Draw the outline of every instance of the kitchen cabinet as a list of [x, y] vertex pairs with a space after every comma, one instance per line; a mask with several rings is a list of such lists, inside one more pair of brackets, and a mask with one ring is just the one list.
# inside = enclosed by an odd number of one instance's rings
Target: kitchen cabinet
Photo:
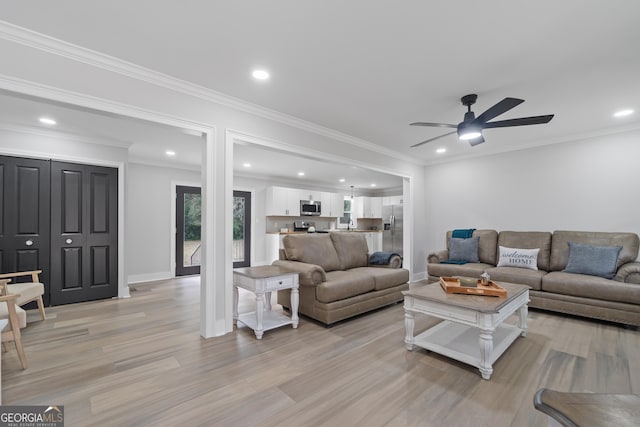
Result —
[[338, 193], [334, 193], [313, 191], [282, 187], [272, 186], [266, 188], [266, 216], [289, 216], [300, 217], [300, 200], [320, 200], [322, 212], [320, 217], [340, 217], [343, 213], [343, 202], [344, 196]]
[[306, 193], [302, 190], [280, 187], [273, 186], [266, 189], [266, 216], [300, 216], [300, 200], [307, 198], [310, 194], [303, 195]]
[[382, 197], [356, 197], [356, 218], [382, 218]]
[[404, 197], [401, 195], [396, 196], [382, 197], [382, 205], [384, 206], [395, 205], [399, 205], [403, 204], [403, 198]]
[[322, 217], [332, 217], [334, 218], [343, 216], [344, 210], [344, 197], [341, 193], [336, 193], [322, 192], [320, 197], [322, 212]]

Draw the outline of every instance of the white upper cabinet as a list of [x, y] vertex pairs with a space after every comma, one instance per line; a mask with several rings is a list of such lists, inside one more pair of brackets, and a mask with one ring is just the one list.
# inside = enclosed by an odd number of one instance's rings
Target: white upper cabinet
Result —
[[403, 198], [404, 197], [401, 195], [396, 196], [382, 197], [382, 204], [383, 206], [394, 205], [398, 205], [403, 204]]
[[281, 187], [267, 187], [266, 192], [266, 216], [300, 216], [300, 200], [304, 197], [303, 194], [300, 190]]
[[322, 192], [320, 197], [322, 213], [322, 217], [331, 217], [336, 218], [342, 216], [344, 211], [344, 195], [337, 193]]
[[382, 197], [357, 197], [356, 208], [356, 214], [357, 218], [382, 218]]
[[265, 211], [267, 216], [300, 216], [300, 200], [313, 200], [321, 202], [321, 217], [340, 217], [343, 213], [343, 194], [314, 191], [272, 186], [266, 188], [266, 207]]

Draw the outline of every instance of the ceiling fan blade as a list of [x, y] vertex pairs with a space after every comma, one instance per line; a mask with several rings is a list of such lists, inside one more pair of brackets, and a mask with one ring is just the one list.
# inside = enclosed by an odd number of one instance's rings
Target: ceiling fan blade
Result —
[[451, 124], [438, 123], [418, 122], [413, 122], [415, 123], [410, 123], [411, 126], [423, 126], [438, 127], [457, 128], [457, 125]]
[[476, 122], [485, 123], [524, 102], [524, 100], [520, 99], [507, 97], [502, 100], [491, 107], [478, 116], [475, 120]]
[[475, 146], [485, 142], [485, 141], [482, 135], [479, 136], [479, 137], [469, 140], [468, 141], [471, 146]]
[[551, 115], [535, 116], [522, 118], [518, 118], [505, 120], [486, 123], [483, 126], [483, 128], [495, 128], [517, 126], [529, 125], [542, 124], [548, 123], [554, 116], [552, 113]]
[[453, 134], [454, 134], [458, 131], [454, 131], [426, 140], [416, 144], [412, 145], [411, 148], [414, 148], [433, 141], [444, 137]]

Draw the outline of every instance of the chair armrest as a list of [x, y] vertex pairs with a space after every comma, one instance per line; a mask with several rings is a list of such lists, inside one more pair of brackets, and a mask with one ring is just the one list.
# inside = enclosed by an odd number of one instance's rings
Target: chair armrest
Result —
[[614, 280], [625, 283], [629, 283], [640, 284], [640, 262], [630, 262], [620, 266], [614, 278]]
[[437, 252], [429, 254], [427, 257], [427, 262], [436, 264], [446, 260], [448, 259], [448, 250], [442, 250]]
[[299, 284], [306, 286], [315, 286], [327, 280], [326, 273], [323, 268], [317, 265], [295, 261], [285, 260], [277, 260], [272, 263], [272, 265], [276, 265], [295, 272], [299, 272]]
[[9, 295], [4, 295], [0, 296], [0, 302], [5, 302], [15, 304], [15, 300], [21, 295], [19, 294], [7, 294]]
[[28, 276], [32, 276], [32, 280], [35, 284], [39, 282], [39, 276], [42, 272], [42, 270], [34, 270], [32, 271], [16, 272], [12, 273], [0, 274], [0, 279], [5, 279], [17, 277]]

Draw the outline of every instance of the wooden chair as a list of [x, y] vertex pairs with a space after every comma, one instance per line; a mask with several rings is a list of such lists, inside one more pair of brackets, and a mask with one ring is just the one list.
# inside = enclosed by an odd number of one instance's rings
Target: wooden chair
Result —
[[32, 271], [16, 272], [14, 273], [0, 274], [0, 280], [5, 279], [9, 279], [7, 283], [11, 281], [11, 279], [18, 277], [31, 276], [32, 281], [29, 282], [6, 284], [8, 292], [4, 295], [9, 295], [13, 294], [18, 295], [16, 302], [17, 305], [21, 307], [32, 301], [36, 301], [42, 320], [46, 320], [44, 305], [42, 297], [44, 293], [44, 286], [39, 279], [39, 275], [43, 270], [34, 270]]
[[23, 309], [16, 305], [16, 301], [19, 295], [13, 294], [7, 294], [7, 287], [8, 279], [0, 279], [0, 319], [7, 319], [10, 323], [1, 331], [1, 338], [3, 351], [6, 351], [6, 342], [14, 341], [23, 370], [28, 368], [28, 366], [23, 346], [20, 328], [26, 327], [26, 313]]

